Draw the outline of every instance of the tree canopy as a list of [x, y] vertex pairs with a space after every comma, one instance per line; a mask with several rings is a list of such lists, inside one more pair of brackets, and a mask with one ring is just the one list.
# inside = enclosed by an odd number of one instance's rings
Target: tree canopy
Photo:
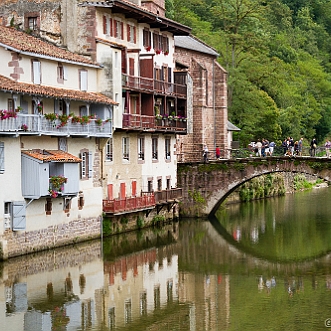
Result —
[[218, 61], [228, 72], [228, 106], [229, 120], [241, 129], [237, 137], [244, 146], [250, 141], [265, 138], [273, 140], [280, 140], [288, 136], [298, 139], [302, 136], [310, 140], [314, 135], [320, 143], [330, 135], [331, 127], [331, 1], [325, 0], [166, 0], [167, 15], [168, 17], [192, 28], [192, 34], [214, 48], [220, 54]]

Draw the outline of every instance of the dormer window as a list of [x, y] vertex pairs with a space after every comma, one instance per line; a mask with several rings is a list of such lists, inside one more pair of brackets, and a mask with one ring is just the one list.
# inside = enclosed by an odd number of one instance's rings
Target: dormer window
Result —
[[37, 22], [37, 17], [29, 17], [28, 20], [28, 28], [32, 31], [37, 30], [38, 27]]

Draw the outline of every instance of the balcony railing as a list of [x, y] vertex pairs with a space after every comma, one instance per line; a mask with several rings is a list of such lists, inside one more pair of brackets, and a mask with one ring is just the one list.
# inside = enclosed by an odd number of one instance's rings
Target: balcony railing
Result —
[[187, 94], [187, 86], [180, 84], [176, 84], [151, 78], [122, 74], [122, 83], [123, 87], [130, 88], [138, 90], [152, 92], [156, 92], [161, 94], [178, 96], [179, 97], [186, 98]]
[[124, 113], [123, 116], [123, 128], [140, 129], [154, 129], [160, 131], [186, 132], [187, 128], [187, 124], [186, 119], [175, 120], [163, 119], [156, 119], [155, 116], [140, 115], [136, 114], [132, 114]]
[[130, 197], [122, 199], [103, 200], [103, 212], [108, 213], [114, 213], [112, 214], [118, 213], [133, 212], [138, 210], [142, 210], [155, 207], [155, 197], [153, 192], [146, 193], [142, 193], [142, 195], [138, 197]]
[[171, 202], [176, 200], [180, 200], [182, 197], [182, 188], [172, 188], [174, 189], [169, 189], [160, 191], [156, 191], [154, 192], [155, 198], [155, 203], [157, 204]]
[[111, 136], [112, 128], [112, 123], [109, 121], [104, 121], [100, 123], [95, 119], [90, 119], [88, 123], [84, 124], [79, 123], [75, 123], [69, 118], [66, 124], [63, 125], [59, 119], [53, 120], [55, 121], [47, 120], [43, 115], [25, 114], [18, 113], [16, 117], [11, 117], [1, 120], [0, 121], [0, 132], [11, 134], [15, 133], [18, 134], [36, 134], [51, 135], [68, 136], [79, 135], [109, 137]]

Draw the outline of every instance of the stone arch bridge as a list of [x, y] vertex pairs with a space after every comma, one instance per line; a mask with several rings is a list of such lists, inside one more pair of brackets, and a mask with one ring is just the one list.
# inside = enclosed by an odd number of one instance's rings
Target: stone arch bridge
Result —
[[241, 185], [255, 177], [270, 173], [279, 172], [288, 172], [308, 174], [331, 182], [331, 159], [307, 157], [268, 157], [266, 158], [232, 159], [226, 160], [219, 160], [205, 164], [201, 163], [179, 163], [177, 179], [178, 187], [182, 188], [183, 199], [180, 205], [180, 214], [185, 217], [210, 216], [214, 214], [228, 195]]

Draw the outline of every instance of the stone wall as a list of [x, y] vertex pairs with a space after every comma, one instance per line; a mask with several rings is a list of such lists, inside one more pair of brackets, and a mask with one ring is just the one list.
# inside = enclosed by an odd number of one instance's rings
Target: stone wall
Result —
[[93, 218], [89, 219], [79, 219], [68, 223], [55, 226], [50, 226], [46, 228], [34, 231], [27, 232], [23, 231], [14, 232], [7, 229], [1, 239], [2, 245], [0, 252], [0, 260], [22, 255], [38, 251], [46, 250], [52, 248], [66, 245], [91, 239], [100, 237], [101, 231], [101, 218]]
[[193, 132], [186, 135], [178, 137], [178, 143], [181, 147], [179, 158], [180, 162], [193, 162], [202, 160], [203, 145], [207, 144], [211, 158], [215, 158], [215, 150], [218, 145], [221, 150], [221, 157], [226, 158], [229, 149], [227, 135], [227, 74], [223, 68], [217, 63], [215, 56], [186, 49], [176, 47], [175, 52], [175, 60], [189, 67], [188, 71], [193, 81], [193, 100], [188, 99], [188, 105], [192, 101], [193, 107], [193, 115], [192, 120], [193, 128]]

